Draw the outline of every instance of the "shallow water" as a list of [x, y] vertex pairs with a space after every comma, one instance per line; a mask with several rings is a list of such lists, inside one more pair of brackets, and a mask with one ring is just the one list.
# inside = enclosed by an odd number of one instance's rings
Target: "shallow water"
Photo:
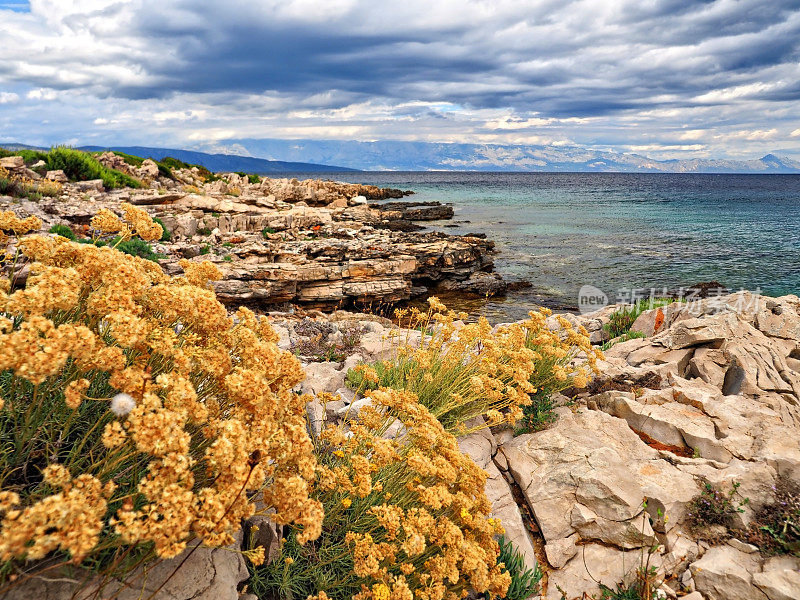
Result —
[[412, 201], [437, 200], [454, 204], [455, 216], [452, 222], [432, 223], [431, 227], [456, 234], [482, 231], [497, 242], [496, 270], [509, 280], [530, 282], [531, 287], [499, 299], [490, 299], [483, 309], [493, 320], [520, 317], [536, 304], [575, 307], [579, 288], [588, 283], [602, 290], [613, 300], [630, 294], [626, 290], [674, 289], [703, 281], [718, 280], [732, 289], [759, 289], [772, 296], [800, 292], [800, 175], [773, 175], [425, 172], [359, 172], [327, 174], [327, 178], [414, 190]]

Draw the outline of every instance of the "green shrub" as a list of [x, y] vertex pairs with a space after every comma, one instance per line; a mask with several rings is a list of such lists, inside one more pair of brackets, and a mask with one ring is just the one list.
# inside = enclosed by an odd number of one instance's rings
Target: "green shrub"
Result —
[[167, 167], [171, 169], [189, 169], [196, 165], [192, 165], [175, 158], [167, 156], [161, 159], [160, 163]]
[[601, 600], [655, 600], [659, 597], [656, 592], [657, 588], [655, 583], [658, 579], [657, 571], [655, 567], [640, 567], [636, 572], [634, 580], [630, 583], [623, 582], [619, 583], [612, 589], [602, 584], [600, 585], [601, 595]]
[[262, 231], [262, 235], [266, 238], [268, 234], [272, 234], [277, 233], [275, 229], [271, 227], [265, 227]]
[[125, 162], [130, 165], [136, 167], [141, 167], [144, 161], [142, 157], [131, 155], [118, 151], [113, 151], [113, 154], [122, 157]]
[[70, 180], [79, 181], [101, 179], [105, 187], [110, 189], [123, 187], [140, 188], [142, 184], [137, 180], [123, 173], [106, 167], [90, 154], [66, 147], [58, 147], [52, 149], [45, 158], [48, 170], [63, 170], [65, 174]]
[[735, 514], [744, 512], [744, 506], [749, 503], [749, 498], [742, 498], [738, 492], [740, 482], [732, 482], [730, 491], [726, 493], [707, 483], [700, 495], [689, 504], [688, 511], [689, 522], [695, 529], [710, 525], [722, 525], [730, 528], [732, 518]]
[[759, 547], [764, 554], [790, 554], [800, 557], [800, 487], [795, 483], [781, 477], [773, 488], [775, 492], [775, 500], [757, 511], [748, 532], [748, 541]]
[[554, 411], [558, 406], [552, 398], [552, 393], [544, 389], [540, 389], [535, 393], [530, 395], [531, 399], [531, 403], [523, 408], [523, 418], [521, 419], [515, 432], [516, 434], [529, 433], [544, 430], [554, 423], [558, 419]]
[[[505, 536], [501, 536], [498, 541], [500, 550], [497, 563], [503, 563], [507, 572], [511, 575], [512, 581], [505, 596], [505, 600], [526, 600], [539, 592], [540, 582], [544, 575], [537, 564], [536, 569], [529, 569], [525, 565], [523, 556]], [[485, 595], [486, 600], [490, 597]]]
[[162, 235], [159, 241], [164, 241], [166, 242], [171, 241], [171, 233], [165, 226], [162, 220], [158, 218], [153, 218], [153, 221], [161, 225], [162, 229]]
[[210, 245], [206, 244], [207, 245], [202, 246], [200, 250], [200, 255], [207, 255], [210, 253], [211, 249]]
[[257, 175], [244, 172], [235, 172], [242, 177], [246, 177], [251, 184], [257, 184], [261, 182], [261, 178]]
[[74, 232], [66, 225], [56, 224], [49, 229], [49, 233], [53, 233], [59, 235], [68, 239], [72, 241], [76, 241], [76, 236]]
[[633, 324], [642, 313], [648, 310], [665, 306], [677, 301], [673, 299], [656, 298], [639, 301], [629, 307], [623, 308], [615, 312], [610, 315], [610, 322], [603, 327], [604, 329], [612, 339], [629, 333]]
[[128, 240], [120, 242], [118, 238], [113, 238], [110, 242], [111, 246], [126, 254], [139, 257], [153, 262], [157, 262], [159, 258], [164, 258], [163, 255], [155, 253], [147, 242], [139, 238], [132, 238]]

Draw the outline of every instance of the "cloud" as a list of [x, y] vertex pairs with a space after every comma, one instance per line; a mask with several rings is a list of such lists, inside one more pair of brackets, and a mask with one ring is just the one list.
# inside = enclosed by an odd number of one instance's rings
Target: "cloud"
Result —
[[800, 119], [793, 108], [800, 99], [800, 8], [795, 0], [695, 0], [606, 0], [497, 0], [491, 3], [460, 0], [377, 2], [370, 0], [279, 0], [218, 2], [210, 0], [30, 0], [30, 12], [13, 11], [0, 2], [0, 105], [15, 105], [15, 120], [0, 112], [2, 135], [33, 136], [51, 143], [61, 139], [106, 136], [118, 142], [188, 144], [259, 137], [391, 139], [522, 143], [535, 140], [613, 148], [646, 148], [662, 156], [682, 156], [701, 147], [719, 153], [768, 150], [770, 143], [798, 149]]

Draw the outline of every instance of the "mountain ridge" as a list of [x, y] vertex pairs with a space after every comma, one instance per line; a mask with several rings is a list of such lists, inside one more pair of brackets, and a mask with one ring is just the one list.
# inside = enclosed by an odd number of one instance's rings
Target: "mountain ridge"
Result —
[[773, 154], [752, 160], [695, 158], [658, 160], [636, 154], [627, 154], [605, 150], [594, 150], [579, 146], [559, 146], [412, 142], [389, 140], [371, 142], [323, 140], [237, 139], [228, 141], [233, 147], [240, 148], [253, 155], [291, 160], [301, 157], [305, 160], [343, 164], [362, 170], [400, 170], [417, 171], [440, 170], [510, 171], [628, 172], [703, 173], [800, 173], [800, 162]]
[[[770, 153], [756, 159], [717, 159], [701, 158], [657, 160], [642, 155], [590, 149], [579, 146], [555, 146], [410, 142], [390, 140], [368, 142], [328, 140], [231, 139], [228, 153], [142, 146], [82, 146], [77, 149], [88, 151], [116, 150], [161, 161], [166, 156], [203, 166], [217, 172], [243, 171], [261, 174], [293, 172], [324, 173], [370, 171], [469, 171], [680, 173], [759, 174], [800, 174], [800, 161]], [[0, 147], [36, 149], [31, 145], [3, 143]], [[237, 150], [251, 155], [236, 154]]]
[[[198, 164], [214, 172], [234, 172], [241, 171], [258, 174], [290, 172], [352, 172], [358, 170], [345, 167], [301, 161], [278, 161], [261, 158], [231, 154], [212, 153], [190, 150], [141, 146], [131, 146], [110, 145], [106, 146], [80, 146], [75, 149], [90, 152], [99, 152], [109, 150], [114, 150], [145, 158], [160, 160], [167, 156], [192, 164]], [[0, 148], [11, 149], [47, 150], [47, 148], [38, 147], [20, 143], [1, 143]]]

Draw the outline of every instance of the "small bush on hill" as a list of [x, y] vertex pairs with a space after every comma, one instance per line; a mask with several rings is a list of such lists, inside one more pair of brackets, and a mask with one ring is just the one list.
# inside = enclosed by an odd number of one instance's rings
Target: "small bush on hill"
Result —
[[142, 183], [123, 173], [106, 167], [89, 154], [84, 152], [64, 147], [58, 147], [53, 149], [47, 154], [46, 159], [48, 170], [63, 170], [65, 174], [70, 180], [79, 181], [101, 179], [105, 187], [109, 189], [123, 187], [140, 188]]
[[141, 239], [137, 238], [121, 241], [117, 238], [113, 238], [109, 244], [121, 252], [132, 256], [136, 256], [153, 262], [157, 262], [159, 258], [164, 258], [164, 255], [158, 254], [152, 250], [150, 244]]
[[19, 198], [27, 198], [33, 201], [38, 201], [45, 197], [51, 197], [56, 196], [61, 192], [62, 188], [61, 184], [56, 182], [45, 180], [33, 180], [25, 178], [21, 178], [11, 174], [6, 170], [0, 167], [0, 195], [6, 195]]
[[[467, 316], [449, 311], [435, 298], [430, 298], [431, 309], [426, 313], [415, 311], [398, 311], [397, 315], [406, 331], [420, 330], [419, 338], [406, 332], [405, 338], [396, 341], [397, 349], [394, 358], [370, 365], [377, 378], [369, 381], [356, 369], [348, 373], [347, 382], [354, 389], [368, 389], [380, 386], [412, 391], [423, 405], [439, 418], [447, 429], [481, 415], [489, 419], [491, 424], [507, 423], [512, 424], [524, 418], [524, 411], [529, 410], [536, 395], [542, 398], [569, 387], [584, 387], [600, 353], [592, 348], [585, 331], [575, 331], [567, 320], [559, 319], [560, 331], [552, 331], [547, 327], [548, 309], [532, 312], [526, 321], [493, 329], [485, 319], [459, 327], [455, 327], [456, 320]], [[587, 364], [573, 364], [573, 358], [581, 351], [586, 352]]]

